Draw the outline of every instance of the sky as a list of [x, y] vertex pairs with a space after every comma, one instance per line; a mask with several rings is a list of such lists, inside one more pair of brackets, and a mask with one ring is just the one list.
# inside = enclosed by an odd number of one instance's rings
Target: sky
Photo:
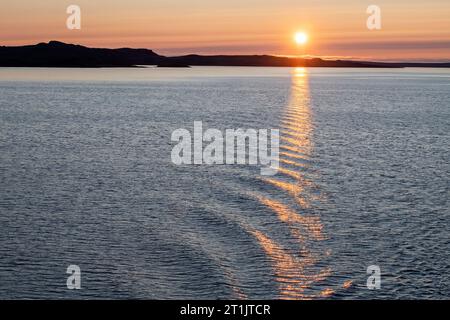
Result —
[[[16, 0], [12, 1], [2, 0], [0, 12], [0, 45], [21, 45], [56, 40], [96, 47], [116, 48], [121, 47], [148, 48], [165, 55], [200, 54], [244, 54], [307, 55], [331, 58], [367, 59], [385, 61], [411, 60], [416, 61], [450, 61], [450, 0], [444, 0], [276, 0], [112, 0]], [[67, 7], [74, 4], [81, 8], [81, 30], [70, 30], [66, 28]], [[369, 30], [366, 25], [369, 14], [365, 11], [369, 5], [378, 5], [381, 10], [381, 30]], [[305, 46], [298, 46], [293, 39], [296, 31], [305, 31], [310, 39]]]

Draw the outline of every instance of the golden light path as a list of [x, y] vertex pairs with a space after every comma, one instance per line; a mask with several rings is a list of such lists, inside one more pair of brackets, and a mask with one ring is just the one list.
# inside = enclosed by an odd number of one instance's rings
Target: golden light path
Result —
[[[324, 248], [319, 243], [328, 240], [320, 216], [307, 214], [314, 205], [315, 201], [326, 201], [311, 191], [318, 188], [308, 176], [308, 171], [311, 161], [313, 146], [313, 123], [309, 93], [309, 79], [306, 68], [297, 68], [292, 70], [292, 78], [290, 98], [281, 122], [280, 168], [277, 175], [273, 177], [256, 177], [272, 187], [274, 193], [280, 193], [283, 200], [277, 200], [264, 194], [263, 192], [249, 191], [245, 194], [256, 200], [274, 214], [277, 220], [287, 229], [289, 237], [278, 239], [271, 235], [271, 229], [264, 231], [246, 219], [234, 219], [243, 229], [255, 238], [266, 255], [271, 266], [278, 290], [277, 299], [309, 299], [330, 297], [338, 291], [350, 288], [354, 282], [350, 280], [331, 287], [326, 282], [333, 273], [332, 267], [327, 266], [326, 260], [330, 258], [331, 250], [316, 248]], [[232, 273], [224, 271], [237, 299], [245, 298], [246, 294]], [[284, 201], [292, 203], [287, 205]], [[285, 246], [285, 242], [290, 244]]]
[[[271, 261], [279, 288], [279, 299], [309, 299], [332, 296], [335, 292], [334, 288], [324, 287], [322, 282], [333, 273], [330, 267], [318, 267], [318, 261], [330, 255], [330, 251], [324, 252], [313, 252], [310, 243], [317, 241], [322, 241], [326, 239], [321, 221], [318, 216], [307, 216], [281, 202], [259, 194], [251, 195], [277, 215], [278, 219], [288, 227], [292, 236], [297, 242], [299, 246], [297, 253], [288, 250], [267, 235], [260, 231], [253, 229], [248, 230], [256, 239]], [[277, 189], [290, 195], [301, 209], [311, 208], [311, 200], [316, 200], [315, 196], [309, 191], [313, 184], [305, 175], [305, 170], [308, 166], [306, 162], [310, 159], [313, 147], [312, 142], [313, 125], [310, 107], [307, 70], [303, 68], [297, 68], [293, 70], [291, 95], [282, 123], [280, 142], [282, 143], [280, 155], [280, 168], [278, 173], [279, 177], [260, 178], [265, 182]], [[343, 284], [342, 288], [349, 288], [353, 282], [348, 281]]]

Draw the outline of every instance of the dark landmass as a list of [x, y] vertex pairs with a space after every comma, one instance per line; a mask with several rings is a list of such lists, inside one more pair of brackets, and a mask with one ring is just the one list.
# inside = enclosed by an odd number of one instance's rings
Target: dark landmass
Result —
[[114, 49], [110, 49], [90, 48], [78, 45], [68, 44], [56, 41], [52, 41], [48, 43], [40, 43], [36, 45], [32, 45], [12, 47], [0, 46], [0, 66], [5, 67], [77, 67], [81, 68], [96, 67], [126, 67], [159, 63], [164, 57], [160, 56], [152, 51], [145, 49], [132, 49], [128, 48]]
[[156, 66], [159, 68], [190, 68], [190, 66], [184, 63], [175, 61], [165, 61], [160, 63]]
[[265, 55], [217, 55], [213, 56], [191, 55], [175, 57], [167, 57], [166, 59], [170, 61], [187, 64], [193, 66], [248, 66], [271, 67], [353, 67], [386, 68], [397, 68], [402, 66], [392, 66], [391, 64], [372, 62], [362, 62], [338, 60], [325, 60], [318, 58], [307, 59]]
[[190, 55], [175, 57], [167, 57], [159, 55], [148, 49], [137, 49], [125, 48], [115, 49], [89, 48], [84, 46], [64, 43], [57, 41], [51, 41], [47, 43], [40, 43], [36, 45], [18, 46], [12, 47], [0, 46], [0, 67], [63, 67], [86, 68], [113, 67], [133, 67], [145, 65], [156, 65], [160, 67], [217, 66], [254, 66], [277, 67], [340, 67], [363, 68], [391, 68], [414, 67], [431, 67], [450, 68], [450, 63], [392, 63], [340, 60], [325, 60], [318, 58], [306, 59], [264, 55], [216, 55], [212, 56]]

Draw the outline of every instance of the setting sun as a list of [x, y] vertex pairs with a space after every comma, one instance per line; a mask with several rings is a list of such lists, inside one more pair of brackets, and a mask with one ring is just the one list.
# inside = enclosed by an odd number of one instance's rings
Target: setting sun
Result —
[[304, 32], [297, 32], [294, 37], [295, 41], [298, 45], [301, 45], [306, 44], [307, 40], [308, 42], [308, 37], [306, 33]]

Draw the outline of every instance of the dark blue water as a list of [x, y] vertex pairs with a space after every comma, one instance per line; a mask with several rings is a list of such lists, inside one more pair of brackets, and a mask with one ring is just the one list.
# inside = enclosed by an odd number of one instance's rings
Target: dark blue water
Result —
[[[377, 70], [261, 68], [193, 68], [188, 70], [132, 69], [71, 70], [57, 69], [0, 69], [0, 298], [96, 298], [205, 299], [240, 298], [261, 299], [444, 298], [450, 297], [450, 211], [449, 207], [450, 153], [450, 72], [430, 69]], [[171, 161], [171, 133], [178, 128], [193, 130], [193, 121], [203, 121], [204, 128], [277, 128], [281, 129], [280, 172], [274, 177], [261, 177], [259, 168], [245, 165], [174, 165]], [[68, 290], [66, 269], [71, 263], [81, 267], [82, 290]], [[368, 290], [366, 268], [377, 264], [381, 270], [381, 290]]]

